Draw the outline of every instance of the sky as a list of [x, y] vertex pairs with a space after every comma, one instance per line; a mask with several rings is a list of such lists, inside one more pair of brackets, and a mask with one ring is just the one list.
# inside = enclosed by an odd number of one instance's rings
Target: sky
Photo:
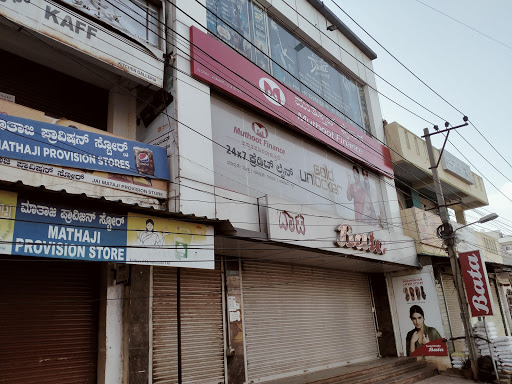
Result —
[[[441, 96], [468, 117], [478, 130], [470, 125], [451, 133], [446, 149], [461, 160], [469, 164], [473, 172], [483, 177], [490, 205], [475, 212], [468, 212], [466, 216], [468, 222], [477, 220], [481, 216], [494, 211], [501, 216], [498, 220], [474, 228], [480, 230], [501, 229], [504, 233], [512, 234], [512, 120], [508, 113], [512, 110], [512, 24], [509, 19], [512, 12], [512, 1], [439, 0], [334, 0], [337, 4], [384, 47]], [[432, 123], [442, 128], [446, 120], [454, 126], [463, 124], [463, 115], [431, 91], [406, 70], [334, 4], [332, 0], [325, 0], [325, 4], [379, 56], [373, 63], [375, 72], [416, 101], [437, 115], [433, 114], [394, 90], [382, 80], [377, 79], [377, 90], [428, 121], [424, 121], [380, 95], [380, 100], [383, 118], [389, 122], [395, 121], [421, 137], [426, 126], [432, 131]], [[434, 147], [441, 148], [444, 139], [440, 134], [432, 138]], [[482, 135], [493, 145], [488, 144]]]

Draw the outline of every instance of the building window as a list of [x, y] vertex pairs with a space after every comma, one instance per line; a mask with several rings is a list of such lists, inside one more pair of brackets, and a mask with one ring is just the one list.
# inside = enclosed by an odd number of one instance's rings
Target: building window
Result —
[[[292, 89], [308, 98], [337, 116], [348, 121], [357, 128], [370, 132], [370, 119], [363, 87], [319, 56], [301, 40], [297, 38], [277, 21], [266, 15], [263, 9], [251, 1], [247, 0], [207, 0], [207, 27], [210, 33], [226, 43]], [[268, 59], [267, 55], [272, 58], [272, 63]]]

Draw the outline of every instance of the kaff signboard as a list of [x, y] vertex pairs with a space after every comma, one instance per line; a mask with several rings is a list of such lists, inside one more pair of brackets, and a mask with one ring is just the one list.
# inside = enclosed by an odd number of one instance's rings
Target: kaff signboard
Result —
[[194, 27], [191, 27], [191, 70], [193, 76], [245, 102], [276, 119], [298, 130], [362, 163], [380, 173], [392, 177], [393, 171], [389, 149], [379, 142], [314, 102], [299, 94], [269, 75], [257, 66], [228, 46]]
[[67, 206], [63, 204], [51, 203], [30, 199], [12, 192], [0, 191], [0, 254], [5, 254], [91, 261], [105, 261], [121, 263], [214, 269], [213, 234], [213, 227], [200, 224], [185, 222], [164, 218], [145, 216], [133, 213], [122, 215], [109, 212]]
[[43, 122], [7, 115], [0, 117], [0, 156], [7, 158], [47, 164], [53, 164], [73, 168], [94, 170], [136, 176], [169, 180], [170, 178], [166, 152], [165, 148], [159, 147], [119, 138], [80, 130], [74, 128], [59, 126]]
[[403, 350], [407, 356], [447, 356], [448, 351], [445, 339], [443, 337], [444, 334], [437, 294], [434, 283], [434, 277], [430, 272], [396, 277], [392, 277], [392, 283], [398, 315], [399, 326], [402, 339]]
[[[135, 80], [161, 87], [163, 83], [163, 72], [164, 66], [163, 57], [157, 57], [148, 49], [127, 39], [121, 35], [117, 34], [102, 26], [62, 5], [50, 0], [25, 0], [23, 1], [6, 1], [0, 2], [0, 14], [22, 26], [35, 31], [97, 59], [121, 73], [126, 73]], [[97, 9], [103, 9], [105, 5], [101, 4]]]
[[475, 251], [459, 253], [459, 257], [462, 275], [471, 312], [472, 317], [487, 316], [493, 316], [492, 297], [487, 273], [485, 263], [479, 251], [475, 249]]

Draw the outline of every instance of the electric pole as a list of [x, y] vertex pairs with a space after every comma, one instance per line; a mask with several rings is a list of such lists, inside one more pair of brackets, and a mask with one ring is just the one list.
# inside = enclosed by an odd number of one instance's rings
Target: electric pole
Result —
[[[451, 267], [461, 312], [461, 319], [463, 323], [468, 350], [474, 379], [478, 380], [478, 370], [477, 353], [472, 333], [468, 308], [461, 272], [460, 264], [455, 251], [454, 231], [452, 226], [449, 222], [448, 211], [446, 206], [442, 189], [438, 174], [438, 168], [449, 133], [453, 129], [468, 125], [466, 116], [464, 116], [465, 124], [455, 127], [450, 128], [430, 134], [428, 128], [424, 129], [424, 137], [426, 142], [436, 194], [440, 215], [442, 222], [442, 230], [438, 231], [438, 235], [444, 240], [450, 260]], [[441, 132], [447, 132], [446, 139], [438, 159], [437, 164], [436, 162], [430, 136]], [[448, 122], [444, 125], [448, 128]]]

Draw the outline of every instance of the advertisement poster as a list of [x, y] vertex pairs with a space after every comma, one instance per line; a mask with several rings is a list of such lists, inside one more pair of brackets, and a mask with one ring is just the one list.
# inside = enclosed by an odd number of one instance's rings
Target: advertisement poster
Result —
[[63, 204], [51, 203], [29, 199], [11, 192], [0, 191], [0, 211], [2, 215], [0, 222], [0, 253], [5, 254], [91, 261], [110, 261], [108, 262], [214, 269], [213, 241], [209, 235], [213, 235], [213, 228], [202, 224], [190, 223], [144, 215], [131, 214], [124, 215], [67, 206]]
[[164, 148], [96, 133], [13, 116], [6, 115], [0, 117], [0, 156], [7, 158], [32, 162], [57, 165], [66, 167], [92, 170], [167, 180], [170, 179], [166, 153]]
[[475, 250], [470, 252], [459, 252], [459, 258], [461, 267], [461, 271], [472, 317], [489, 316], [493, 316], [492, 298], [490, 286], [486, 269], [485, 263], [479, 250]]
[[165, 265], [177, 267], [188, 267], [213, 269], [213, 229], [201, 224], [190, 223], [164, 218], [159, 218], [131, 213], [128, 215], [127, 250], [127, 262], [157, 265]]
[[429, 272], [418, 274], [395, 277], [392, 278], [392, 282], [398, 314], [398, 319], [404, 354], [408, 356], [446, 356], [448, 353], [446, 341], [443, 341], [444, 334], [437, 294], [434, 283], [433, 277]]
[[282, 199], [314, 205], [321, 211], [333, 213], [340, 217], [378, 227], [385, 220], [379, 178], [371, 172], [348, 161], [343, 161], [324, 150], [247, 113], [216, 99], [212, 99], [212, 120], [214, 141], [220, 144], [214, 147], [215, 185], [254, 197], [260, 197], [266, 194]]

